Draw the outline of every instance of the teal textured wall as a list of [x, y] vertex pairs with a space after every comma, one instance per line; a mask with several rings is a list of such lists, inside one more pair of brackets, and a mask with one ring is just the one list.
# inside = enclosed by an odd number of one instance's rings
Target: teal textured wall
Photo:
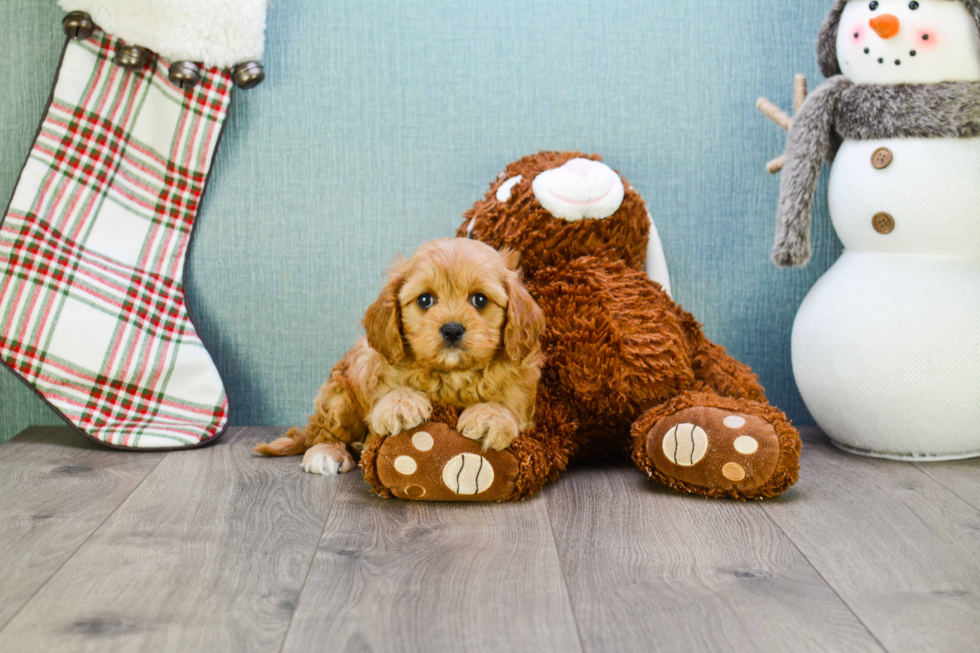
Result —
[[[359, 331], [358, 320], [379, 291], [383, 267], [398, 251], [409, 252], [424, 240], [451, 234], [466, 210], [507, 162], [538, 149], [577, 149], [602, 153], [646, 198], [663, 238], [677, 299], [705, 323], [708, 335], [758, 371], [772, 399], [800, 423], [811, 423], [792, 380], [789, 345], [793, 317], [808, 288], [839, 254], [821, 191], [815, 223], [815, 258], [804, 271], [781, 272], [768, 262], [779, 181], [764, 172], [764, 163], [782, 150], [785, 134], [754, 111], [755, 98], [764, 94], [783, 106], [790, 104], [792, 74], [802, 71], [819, 83], [812, 43], [830, 0], [625, 0], [457, 1], [285, 0], [274, 3], [269, 18], [265, 84], [250, 92], [238, 92], [201, 215], [188, 280], [189, 303], [228, 385], [237, 425], [288, 425], [302, 420], [320, 383]], [[60, 13], [53, 0], [0, 0], [0, 27], [6, 52], [0, 75], [0, 197], [9, 198], [44, 107], [61, 48]], [[33, 423], [57, 423], [57, 418], [6, 370], [0, 371], [0, 441]]]

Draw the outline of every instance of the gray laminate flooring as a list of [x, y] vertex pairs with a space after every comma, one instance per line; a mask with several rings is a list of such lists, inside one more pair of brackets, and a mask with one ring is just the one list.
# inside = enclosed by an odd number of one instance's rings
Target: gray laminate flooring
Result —
[[779, 651], [980, 651], [980, 462], [913, 464], [865, 459], [839, 452], [816, 429], [805, 430], [801, 481], [777, 500], [747, 504], [683, 496], [651, 483], [629, 465], [573, 468], [535, 498], [519, 504], [457, 505], [386, 501], [373, 496], [357, 473], [331, 479], [301, 473], [297, 459], [259, 459], [249, 453], [252, 443], [281, 433], [282, 428], [235, 428], [214, 446], [187, 452], [141, 454], [104, 450], [63, 428], [32, 428], [0, 448], [0, 651], [378, 651], [460, 652]]

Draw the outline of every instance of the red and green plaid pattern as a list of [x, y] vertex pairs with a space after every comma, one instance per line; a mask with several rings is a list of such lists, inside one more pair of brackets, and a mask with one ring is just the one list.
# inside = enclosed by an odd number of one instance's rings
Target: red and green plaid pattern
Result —
[[89, 40], [68, 42], [51, 102], [0, 229], [0, 360], [27, 382], [78, 429], [102, 443], [133, 448], [171, 448], [197, 445], [222, 433], [228, 424], [229, 408], [221, 378], [190, 320], [184, 301], [183, 270], [195, 220], [230, 99], [230, 74], [217, 68], [202, 72], [202, 81], [188, 92], [177, 88], [166, 78], [170, 62], [154, 56], [141, 71], [128, 71], [112, 63], [119, 41], [98, 30]]

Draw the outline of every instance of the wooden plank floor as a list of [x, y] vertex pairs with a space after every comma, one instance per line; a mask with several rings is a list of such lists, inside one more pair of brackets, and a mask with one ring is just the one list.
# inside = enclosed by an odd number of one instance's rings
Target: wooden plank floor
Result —
[[750, 504], [685, 497], [651, 483], [630, 466], [578, 467], [529, 502], [501, 505], [436, 505], [382, 500], [372, 496], [357, 473], [333, 479], [301, 474], [296, 459], [265, 460], [251, 456], [250, 444], [275, 434], [277, 429], [235, 429], [212, 448], [165, 454], [138, 454], [100, 449], [63, 428], [34, 428], [0, 448], [0, 651], [454, 651], [721, 651], [980, 651], [980, 462], [913, 464], [865, 459], [838, 452], [817, 431], [806, 431], [801, 482], [779, 499]]

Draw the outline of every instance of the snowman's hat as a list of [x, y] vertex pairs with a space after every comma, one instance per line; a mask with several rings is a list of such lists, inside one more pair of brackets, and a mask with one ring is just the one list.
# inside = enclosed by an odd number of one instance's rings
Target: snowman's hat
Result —
[[[835, 0], [834, 4], [819, 33], [817, 44], [817, 50], [819, 67], [826, 78], [841, 74], [836, 52], [836, 43], [840, 19], [845, 6], [849, 0]], [[980, 31], [980, 0], [941, 0], [945, 1], [959, 1], [966, 5], [977, 25], [978, 31]]]

